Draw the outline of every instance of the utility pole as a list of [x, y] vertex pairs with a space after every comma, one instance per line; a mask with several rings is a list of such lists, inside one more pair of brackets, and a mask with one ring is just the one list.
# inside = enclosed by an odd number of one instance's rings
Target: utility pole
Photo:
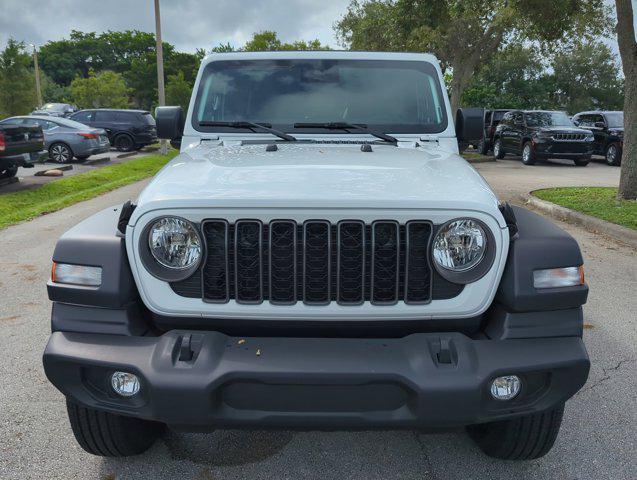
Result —
[[38, 106], [39, 107], [43, 105], [43, 102], [41, 90], [40, 74], [37, 49], [35, 45], [31, 44], [33, 48], [34, 69], [35, 77], [36, 90]]
[[[164, 72], [163, 65], [163, 51], [161, 31], [161, 24], [159, 0], [154, 0], [155, 14], [156, 40], [157, 67], [158, 85], [158, 94], [159, 106], [165, 106]], [[167, 154], [167, 147], [166, 140], [162, 138], [160, 152], [163, 156]]]

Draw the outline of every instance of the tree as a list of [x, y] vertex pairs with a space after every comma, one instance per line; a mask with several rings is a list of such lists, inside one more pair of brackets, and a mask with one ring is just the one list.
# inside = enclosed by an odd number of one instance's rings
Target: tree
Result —
[[176, 74], [168, 75], [168, 80], [166, 86], [166, 103], [169, 105], [180, 105], [185, 113], [187, 111], [192, 91], [193, 83], [189, 82], [184, 78], [184, 74], [181, 71]]
[[128, 95], [129, 91], [127, 88], [121, 75], [111, 71], [104, 71], [96, 75], [91, 69], [87, 78], [76, 77], [71, 84], [71, 96], [75, 104], [81, 108], [127, 108], [129, 105]]
[[637, 43], [634, 24], [635, 20], [631, 0], [616, 0], [617, 18], [617, 24], [616, 29], [625, 82], [624, 119], [624, 146], [618, 194], [618, 199], [637, 200]]
[[539, 0], [351, 0], [348, 10], [335, 26], [340, 43], [354, 50], [429, 51], [437, 55], [444, 69], [452, 70], [451, 93], [452, 109], [455, 110], [475, 71], [504, 45], [514, 40], [518, 42], [533, 40], [541, 43], [548, 49], [557, 42], [566, 41], [570, 38], [586, 38], [600, 33], [608, 27], [608, 10], [603, 0], [571, 0], [560, 2]]
[[[329, 47], [322, 45], [318, 39], [307, 41], [302, 40], [289, 43], [282, 42], [278, 37], [276, 32], [268, 30], [254, 33], [252, 39], [246, 42], [246, 44], [240, 49], [243, 51], [260, 51], [301, 50], [310, 50], [314, 51], [319, 50], [329, 50]], [[220, 47], [225, 48], [222, 44]]]
[[620, 76], [619, 68], [614, 55], [609, 47], [602, 43], [577, 43], [573, 47], [557, 52], [551, 62], [554, 103], [573, 114], [580, 111], [594, 109], [621, 110], [623, 105], [623, 80]]
[[0, 113], [4, 116], [23, 115], [29, 113], [37, 104], [35, 89], [35, 79], [31, 70], [32, 64], [32, 57], [26, 50], [24, 43], [9, 39], [4, 50], [0, 52]]

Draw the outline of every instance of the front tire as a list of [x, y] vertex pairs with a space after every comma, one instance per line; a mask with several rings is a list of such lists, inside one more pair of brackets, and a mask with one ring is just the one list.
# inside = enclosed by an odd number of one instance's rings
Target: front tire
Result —
[[528, 141], [524, 143], [522, 151], [522, 161], [524, 165], [530, 166], [535, 164], [536, 158], [534, 150], [531, 142]]
[[478, 144], [477, 148], [478, 152], [479, 153], [483, 155], [487, 155], [489, 150], [489, 146], [486, 140], [483, 138]]
[[500, 159], [504, 158], [505, 154], [502, 148], [502, 143], [500, 139], [496, 139], [494, 144], [493, 151], [494, 156], [496, 159]]
[[0, 179], [5, 179], [12, 178], [16, 176], [18, 171], [18, 166], [16, 165], [12, 165], [4, 169], [0, 170]]
[[530, 460], [539, 458], [548, 453], [554, 444], [561, 425], [564, 408], [563, 404], [554, 409], [513, 419], [466, 427], [470, 437], [474, 440], [484, 453], [492, 457], [507, 460]]
[[163, 424], [86, 408], [67, 400], [67, 410], [72, 430], [77, 441], [84, 450], [94, 455], [108, 457], [118, 457], [136, 455], [142, 453], [151, 447], [161, 435], [166, 428]]
[[616, 143], [611, 143], [606, 147], [605, 154], [605, 159], [606, 163], [610, 166], [618, 166], [621, 164], [622, 150], [620, 146]]
[[49, 148], [49, 158], [56, 163], [65, 163], [70, 161], [74, 156], [73, 152], [69, 146], [63, 143], [53, 143]]

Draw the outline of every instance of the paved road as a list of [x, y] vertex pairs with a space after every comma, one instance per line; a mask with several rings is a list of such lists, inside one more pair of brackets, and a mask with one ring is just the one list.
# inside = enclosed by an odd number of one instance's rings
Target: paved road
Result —
[[[47, 340], [49, 325], [49, 306], [44, 285], [48, 275], [50, 257], [56, 237], [79, 220], [108, 205], [117, 204], [136, 195], [142, 185], [138, 183], [95, 199], [2, 231], [3, 256], [0, 265], [0, 353], [0, 479], [8, 479], [248, 479], [512, 479], [637, 479], [637, 377], [634, 372], [637, 365], [637, 253], [580, 229], [564, 225], [578, 240], [583, 248], [591, 292], [585, 311], [585, 338], [593, 364], [589, 383], [567, 406], [564, 423], [555, 448], [548, 456], [535, 462], [521, 463], [494, 461], [482, 455], [462, 431], [425, 435], [414, 432], [242, 432], [238, 431], [216, 432], [208, 435], [170, 434], [145, 455], [123, 460], [102, 459], [85, 454], [74, 442], [68, 425], [61, 395], [46, 381], [41, 368], [41, 353]], [[586, 168], [541, 166], [528, 168], [510, 159], [496, 164], [478, 164], [478, 168], [504, 198], [514, 198], [519, 184], [528, 189], [560, 182], [591, 184], [616, 182], [618, 169], [592, 164]]]

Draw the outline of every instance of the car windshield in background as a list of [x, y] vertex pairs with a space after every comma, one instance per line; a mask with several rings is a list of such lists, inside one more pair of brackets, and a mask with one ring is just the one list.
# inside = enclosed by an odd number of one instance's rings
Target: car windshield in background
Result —
[[63, 112], [65, 109], [65, 105], [67, 104], [53, 103], [49, 103], [44, 105], [41, 109], [42, 110], [48, 111]]
[[[207, 122], [250, 122], [266, 124], [286, 132], [308, 133], [308, 129], [295, 129], [293, 124], [343, 122], [353, 124], [364, 124], [377, 131], [391, 133], [438, 133], [446, 129], [447, 121], [442, 94], [437, 72], [433, 65], [422, 61], [396, 61], [299, 59], [295, 60], [270, 60], [218, 61], [210, 63], [205, 69], [196, 98], [192, 122], [194, 128], [200, 131], [231, 132], [229, 128], [203, 124]], [[312, 131], [323, 133], [344, 133], [338, 130], [317, 128]]]
[[531, 127], [540, 127], [563, 126], [573, 127], [574, 125], [565, 112], [529, 112], [525, 114], [526, 124]]
[[609, 112], [605, 114], [609, 128], [624, 128], [624, 116], [623, 112]]

